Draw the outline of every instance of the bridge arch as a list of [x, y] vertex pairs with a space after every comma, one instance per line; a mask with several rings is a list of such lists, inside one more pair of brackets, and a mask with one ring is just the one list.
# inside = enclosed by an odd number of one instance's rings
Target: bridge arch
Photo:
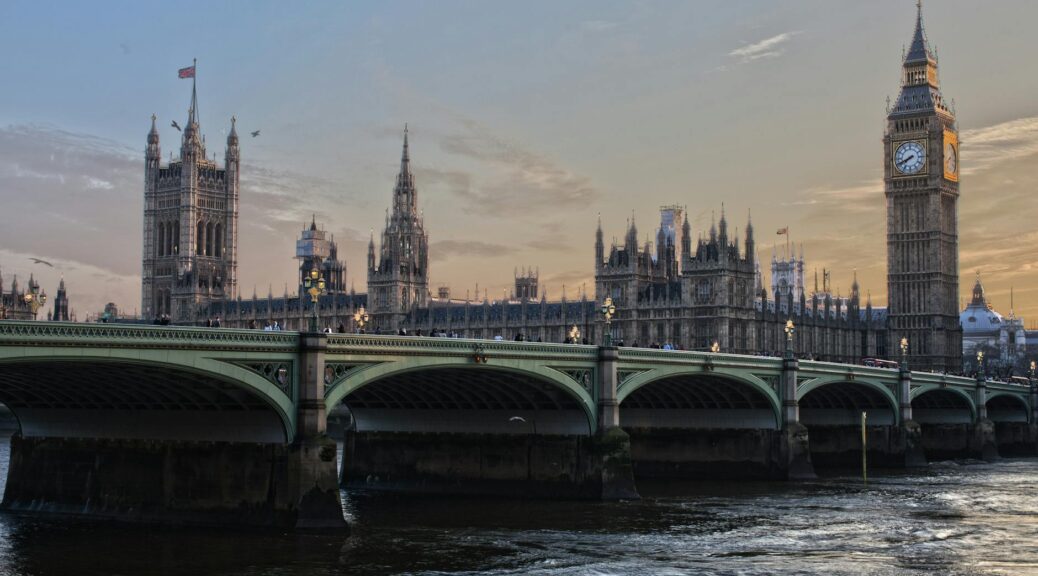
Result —
[[73, 353], [67, 348], [32, 347], [28, 348], [0, 347], [0, 402], [13, 413], [22, 436], [39, 436], [280, 443], [292, 442], [295, 432], [295, 408], [291, 397], [258, 373], [217, 358], [192, 355], [189, 363], [186, 355], [168, 350], [122, 349], [81, 349]]
[[922, 424], [970, 424], [976, 420], [977, 409], [974, 397], [966, 391], [956, 387], [943, 387], [937, 384], [931, 384], [912, 389], [910, 395], [913, 413], [913, 420]]
[[700, 367], [662, 367], [639, 373], [622, 382], [618, 390], [622, 427], [725, 428], [758, 428], [777, 429], [780, 425], [780, 404], [776, 393], [767, 382], [751, 374], [729, 369], [704, 370]]
[[854, 425], [860, 423], [860, 415], [863, 410], [868, 414], [868, 424], [873, 425], [897, 425], [898, 411], [898, 402], [891, 390], [882, 383], [868, 379], [850, 378], [845, 375], [833, 375], [814, 378], [797, 387], [797, 397], [800, 408], [801, 421], [806, 425]]
[[[520, 433], [591, 435], [597, 428], [596, 405], [591, 393], [562, 371], [528, 361], [488, 358], [486, 363], [475, 363], [470, 357], [438, 358], [412, 356], [359, 368], [329, 390], [325, 400], [328, 411], [345, 402], [353, 416], [358, 429], [404, 431]], [[590, 384], [594, 384], [593, 371], [589, 366]]]
[[1029, 415], [1031, 411], [1026, 400], [1019, 394], [1006, 391], [992, 393], [988, 396], [986, 401], [988, 418], [995, 422], [1015, 422], [1026, 423], [1030, 420]]

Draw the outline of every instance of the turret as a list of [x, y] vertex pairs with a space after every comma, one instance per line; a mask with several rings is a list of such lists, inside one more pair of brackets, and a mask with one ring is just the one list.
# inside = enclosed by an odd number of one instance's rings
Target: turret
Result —
[[728, 245], [728, 230], [724, 205], [722, 202], [722, 212], [719, 224], [719, 240], [722, 251], [726, 250]]
[[745, 234], [745, 251], [746, 249], [745, 258], [748, 260], [755, 261], [756, 259], [755, 242], [752, 221], [752, 216], [748, 215], [747, 224]]
[[373, 231], [372, 229], [371, 234], [369, 241], [368, 250], [368, 257], [367, 255], [369, 273], [375, 271], [375, 245], [374, 240]]
[[603, 234], [600, 215], [599, 213], [595, 239], [596, 237], [595, 246], [595, 269], [599, 270], [603, 264], [604, 260], [604, 247]]
[[160, 141], [159, 134], [157, 130], [156, 123], [157, 118], [155, 114], [151, 115], [151, 128], [147, 136], [147, 141], [146, 156], [148, 163], [148, 169], [152, 168], [152, 163], [156, 168], [161, 158]]

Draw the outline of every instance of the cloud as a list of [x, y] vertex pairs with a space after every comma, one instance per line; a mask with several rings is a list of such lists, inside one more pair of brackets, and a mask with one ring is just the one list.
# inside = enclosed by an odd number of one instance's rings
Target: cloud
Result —
[[477, 214], [506, 216], [513, 218], [554, 211], [562, 207], [586, 205], [599, 197], [599, 193], [592, 184], [590, 178], [573, 174], [545, 156], [525, 149], [517, 144], [493, 135], [473, 121], [461, 120], [459, 130], [440, 138], [440, 148], [449, 154], [476, 161], [491, 174], [485, 179], [476, 179], [473, 175], [459, 172], [442, 172], [437, 175], [451, 186], [451, 192], [464, 202], [463, 211]]
[[1033, 155], [1038, 153], [1038, 117], [1026, 117], [986, 127], [968, 130], [961, 132], [961, 176], [968, 176], [990, 169], [997, 164]]
[[429, 250], [431, 261], [440, 261], [447, 260], [454, 256], [496, 257], [516, 253], [516, 248], [504, 245], [475, 240], [445, 240], [431, 243]]
[[781, 46], [792, 39], [800, 31], [792, 31], [779, 34], [763, 40], [734, 49], [728, 55], [738, 59], [743, 63], [749, 62], [761, 59], [775, 58], [783, 54], [785, 49]]

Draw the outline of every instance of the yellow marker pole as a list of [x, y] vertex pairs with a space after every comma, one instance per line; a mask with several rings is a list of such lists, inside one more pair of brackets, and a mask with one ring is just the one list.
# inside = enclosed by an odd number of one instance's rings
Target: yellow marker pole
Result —
[[861, 428], [862, 450], [862, 466], [863, 484], [867, 485], [867, 448], [866, 425], [866, 412], [862, 410], [861, 417]]

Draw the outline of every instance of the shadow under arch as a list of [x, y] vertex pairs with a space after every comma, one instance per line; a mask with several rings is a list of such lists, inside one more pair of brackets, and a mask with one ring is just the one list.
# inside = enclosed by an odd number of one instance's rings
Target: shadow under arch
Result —
[[719, 370], [657, 369], [633, 377], [618, 390], [621, 426], [625, 428], [755, 429], [779, 429], [780, 410], [777, 396], [768, 384], [756, 377]]
[[594, 399], [589, 392], [564, 373], [544, 366], [522, 366], [506, 360], [490, 359], [487, 363], [475, 364], [469, 358], [438, 359], [432, 364], [427, 358], [413, 357], [402, 360], [367, 366], [352, 373], [330, 390], [326, 398], [326, 406], [331, 410], [345, 402], [353, 416], [353, 427], [357, 431], [475, 433], [576, 435], [589, 436], [596, 430], [597, 418]]
[[1029, 423], [1029, 419], [1030, 408], [1027, 403], [1020, 395], [1007, 392], [996, 392], [987, 397], [986, 403], [988, 418], [994, 422], [1006, 422]]
[[957, 388], [930, 385], [912, 391], [911, 398], [913, 420], [921, 424], [972, 424], [976, 419], [977, 410], [974, 399], [966, 392]]
[[892, 392], [882, 384], [862, 379], [849, 380], [842, 376], [813, 379], [799, 387], [797, 391], [801, 423], [807, 426], [845, 426], [860, 425], [862, 411], [866, 412], [868, 426], [897, 426], [897, 401]]
[[285, 444], [291, 442], [295, 431], [295, 409], [291, 399], [265, 378], [244, 368], [216, 359], [198, 359], [193, 366], [141, 358], [138, 351], [128, 350], [125, 355], [47, 357], [9, 354], [0, 360], [0, 401], [18, 421], [17, 433], [27, 437], [95, 438], [194, 441], [216, 441]]

